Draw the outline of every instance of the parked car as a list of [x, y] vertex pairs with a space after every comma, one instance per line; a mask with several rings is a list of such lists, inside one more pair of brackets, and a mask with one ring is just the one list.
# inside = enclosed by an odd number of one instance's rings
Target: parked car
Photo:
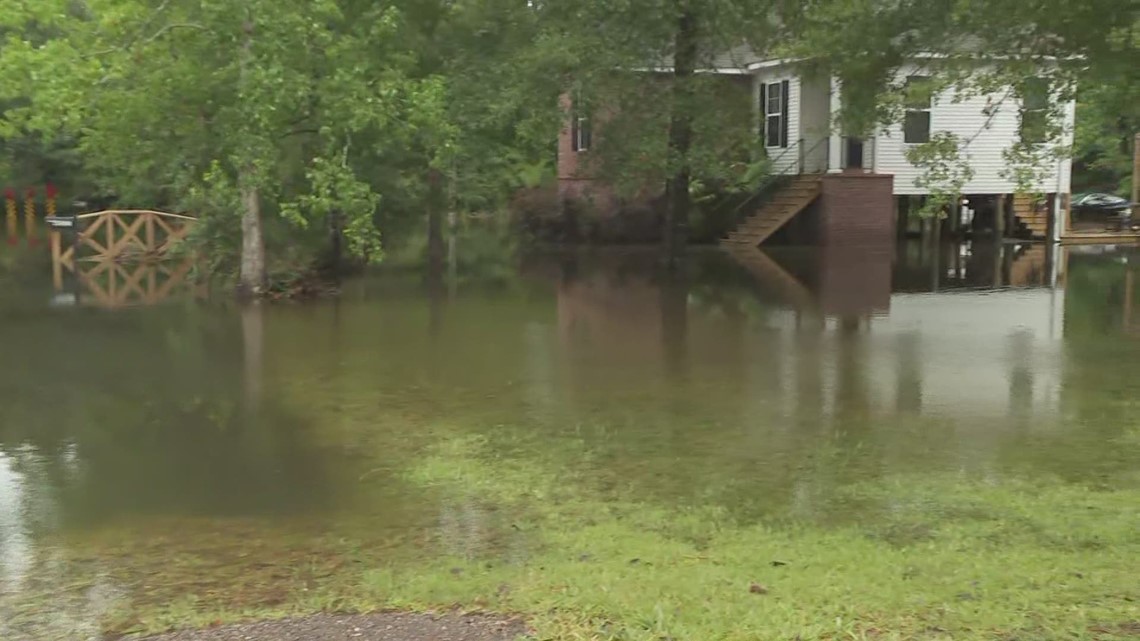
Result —
[[1130, 201], [1121, 197], [1105, 193], [1082, 193], [1074, 196], [1071, 202], [1072, 210], [1080, 212], [1087, 212], [1111, 214], [1119, 214], [1124, 213], [1132, 207]]

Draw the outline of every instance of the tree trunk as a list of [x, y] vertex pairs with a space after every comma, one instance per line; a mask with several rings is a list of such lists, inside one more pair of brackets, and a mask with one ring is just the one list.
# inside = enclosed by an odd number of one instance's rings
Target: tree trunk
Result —
[[427, 219], [428, 245], [428, 257], [431, 264], [442, 264], [444, 256], [444, 246], [442, 216], [442, 210], [444, 206], [443, 174], [435, 169], [430, 169], [428, 176]]
[[[259, 296], [264, 293], [267, 281], [264, 242], [263, 241], [259, 191], [256, 187], [246, 184], [241, 187], [242, 215], [242, 244], [239, 283], [240, 293], [246, 296]], [[242, 179], [248, 182], [247, 172], [242, 172]]]
[[685, 2], [679, 15], [675, 37], [674, 70], [672, 93], [672, 113], [669, 132], [669, 159], [677, 165], [668, 185], [668, 201], [664, 234], [665, 246], [671, 265], [681, 256], [687, 243], [690, 206], [690, 186], [691, 172], [689, 154], [692, 141], [693, 80], [697, 58], [698, 35], [695, 14]]
[[[267, 279], [260, 204], [260, 196], [252, 166], [244, 166], [239, 172], [238, 180], [242, 207], [242, 242], [239, 279], [239, 293], [244, 296], [259, 296], [264, 293]], [[243, 25], [244, 38], [240, 55], [240, 82], [242, 90], [247, 81], [247, 74], [252, 54], [252, 44], [254, 27], [251, 17]]]
[[332, 275], [339, 283], [339, 278], [344, 270], [344, 241], [342, 215], [339, 210], [333, 210], [328, 217], [329, 251], [330, 251], [328, 267]]

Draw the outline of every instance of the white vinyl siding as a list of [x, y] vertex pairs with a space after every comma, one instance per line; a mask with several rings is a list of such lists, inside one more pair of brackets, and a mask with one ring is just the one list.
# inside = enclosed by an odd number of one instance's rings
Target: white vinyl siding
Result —
[[801, 138], [800, 125], [800, 80], [789, 66], [761, 70], [754, 75], [754, 90], [753, 103], [756, 114], [756, 131], [758, 136], [764, 136], [766, 132], [766, 124], [760, 106], [761, 84], [770, 84], [788, 81], [787, 120], [788, 139], [786, 148], [777, 146], [766, 146], [768, 156], [774, 160], [774, 173], [798, 174], [798, 163], [799, 157], [797, 141]]
[[[1062, 132], [1062, 139], [1061, 144], [1064, 149], [1071, 150], [1074, 143], [1074, 133], [1076, 105], [1075, 101], [1069, 101], [1063, 107], [1063, 116], [1065, 125]], [[1071, 180], [1072, 176], [1072, 153], [1067, 153], [1057, 160], [1058, 166], [1057, 170], [1059, 187], [1057, 193], [1070, 194], [1072, 190]]]
[[[964, 152], [974, 171], [974, 176], [963, 188], [964, 194], [1013, 193], [1016, 185], [1010, 178], [1001, 176], [1006, 164], [1001, 152], [1018, 141], [1020, 136], [1020, 104], [1014, 91], [1004, 91], [988, 95], [966, 96], [957, 101], [952, 89], [933, 96], [931, 111], [931, 136], [946, 132], [955, 133], [965, 146]], [[894, 123], [876, 136], [874, 171], [894, 175], [894, 191], [901, 195], [920, 195], [928, 192], [914, 184], [921, 171], [909, 163], [905, 154], [909, 146], [904, 141], [902, 123]], [[1053, 163], [1054, 170], [1034, 188], [1044, 193], [1063, 192], [1068, 188], [1069, 178], [1066, 174], [1072, 163], [1061, 161]], [[909, 76], [922, 75], [918, 68], [901, 69], [898, 78], [902, 82]], [[1070, 132], [1073, 122], [1073, 111], [1070, 106], [1065, 111], [1065, 129]], [[1071, 134], [1066, 134], [1065, 139], [1071, 141]]]

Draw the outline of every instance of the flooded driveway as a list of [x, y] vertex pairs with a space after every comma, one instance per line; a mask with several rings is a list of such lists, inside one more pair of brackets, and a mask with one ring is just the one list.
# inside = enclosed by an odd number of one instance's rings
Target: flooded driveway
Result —
[[[590, 524], [631, 501], [667, 516], [712, 509], [737, 526], [796, 524], [817, 529], [893, 526], [876, 532], [894, 545], [923, 538], [922, 526], [890, 520], [914, 496], [896, 479], [935, 477], [973, 485], [1013, 480], [1052, 488], [1137, 489], [1136, 399], [1140, 391], [1140, 250], [1047, 250], [1042, 246], [924, 248], [908, 244], [897, 251], [788, 250], [732, 256], [716, 250], [694, 251], [681, 276], [664, 275], [652, 251], [603, 251], [536, 254], [457, 272], [451, 282], [425, 282], [421, 272], [392, 270], [348, 283], [338, 300], [246, 308], [175, 297], [153, 306], [103, 305], [88, 292], [63, 292], [10, 270], [0, 284], [0, 639], [97, 638], [98, 633], [202, 624], [207, 609], [352, 609], [352, 603], [305, 601], [374, 567], [394, 572], [437, 562], [524, 566], [547, 552], [540, 535], [550, 505], [569, 506], [558, 517]], [[701, 551], [701, 536], [676, 534]], [[875, 486], [870, 499], [848, 490]], [[941, 512], [931, 522], [965, 517]]]

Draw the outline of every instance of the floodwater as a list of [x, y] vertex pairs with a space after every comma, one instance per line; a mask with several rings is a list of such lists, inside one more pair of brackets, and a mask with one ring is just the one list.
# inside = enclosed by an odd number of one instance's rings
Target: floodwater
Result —
[[601, 498], [614, 491], [665, 507], [717, 504], [741, 520], [799, 519], [824, 523], [837, 517], [829, 496], [843, 484], [903, 472], [953, 472], [976, 480], [1012, 475], [1108, 488], [1126, 478], [1136, 459], [1110, 443], [1133, 423], [1132, 401], [1140, 392], [1140, 250], [1119, 248], [1049, 251], [1043, 246], [946, 245], [939, 251], [912, 243], [890, 251], [847, 248], [745, 252], [735, 257], [714, 249], [693, 252], [679, 276], [665, 276], [653, 251], [603, 250], [525, 255], [483, 252], [427, 279], [421, 270], [393, 269], [348, 283], [337, 300], [246, 308], [201, 301], [164, 273], [123, 276], [116, 287], [74, 281], [57, 292], [39, 266], [0, 273], [0, 638], [95, 638], [100, 629], [130, 629], [133, 603], [220, 599], [240, 608], [279, 603], [287, 592], [317, 584], [342, 570], [347, 549], [392, 562], [448, 554], [526, 561], [521, 519], [487, 497], [464, 501], [410, 472], [444, 440], [477, 439], [490, 457], [572, 468]]

